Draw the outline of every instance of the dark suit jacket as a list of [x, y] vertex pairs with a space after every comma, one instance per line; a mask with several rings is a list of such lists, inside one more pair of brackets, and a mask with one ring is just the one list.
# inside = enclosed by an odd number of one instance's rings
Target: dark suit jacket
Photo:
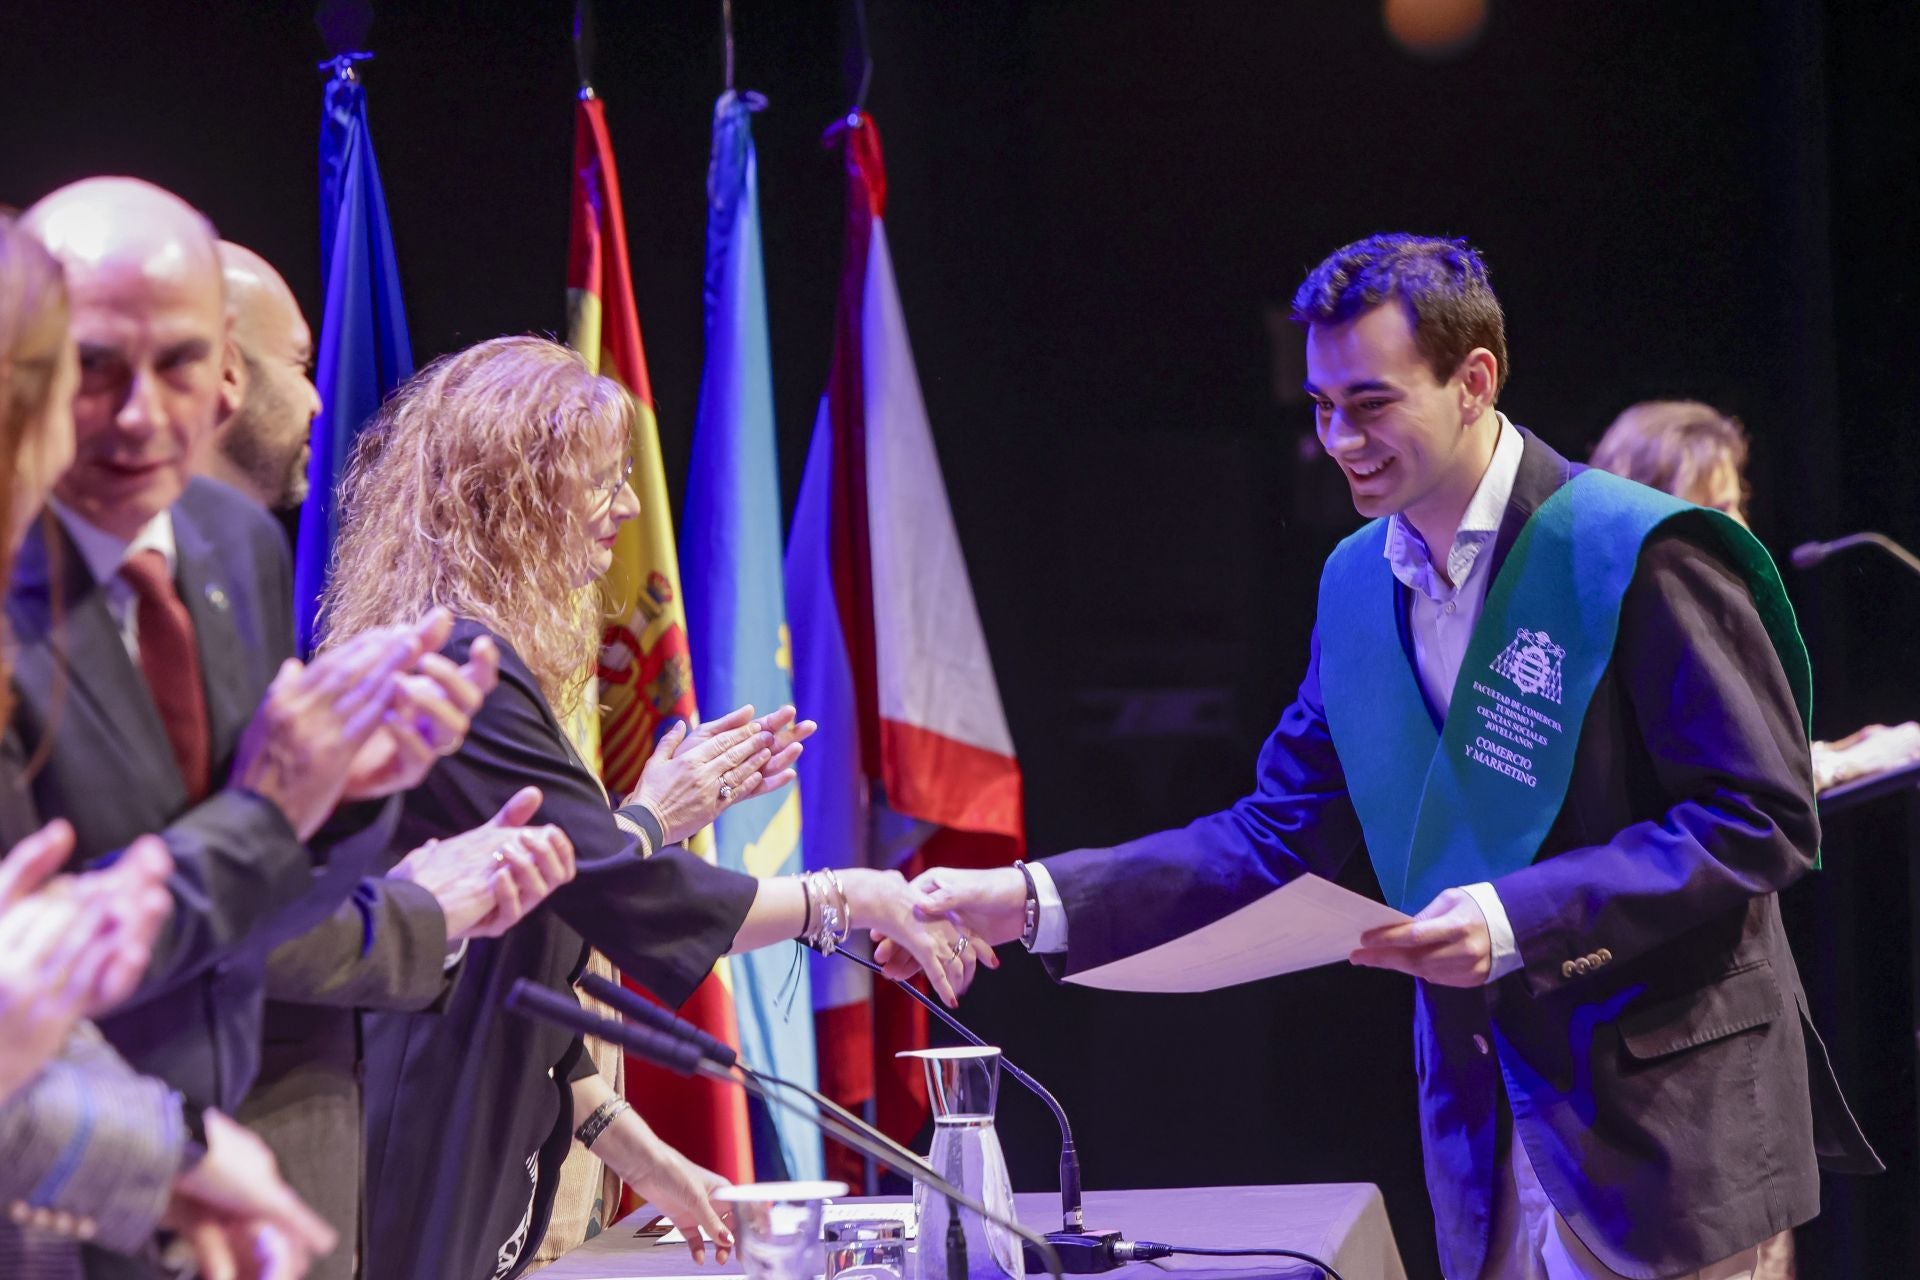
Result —
[[[1781, 927], [1776, 892], [1808, 870], [1819, 841], [1808, 745], [1786, 678], [1741, 577], [1703, 544], [1670, 533], [1649, 543], [1625, 598], [1614, 657], [1590, 704], [1567, 797], [1533, 865], [1494, 882], [1512, 923], [1523, 966], [1494, 984], [1467, 990], [1417, 984], [1415, 1043], [1427, 1176], [1447, 1275], [1477, 1277], [1486, 1253], [1495, 1172], [1510, 1120], [1558, 1211], [1607, 1266], [1632, 1277], [1696, 1270], [1818, 1213], [1817, 1156], [1840, 1168], [1878, 1169], [1834, 1082]], [[1047, 860], [1068, 912], [1067, 973], [1135, 953], [1223, 916], [1306, 870], [1332, 877], [1361, 840], [1319, 691], [1317, 636], [1306, 680], [1261, 753], [1254, 792], [1227, 811], [1111, 850], [1083, 850]], [[1525, 520], [1575, 469], [1531, 434], [1488, 571], [1496, 574]], [[1568, 962], [1604, 954], [1610, 959], [1570, 972]]]
[[[670, 1004], [682, 1003], [730, 946], [758, 887], [753, 878], [720, 869], [677, 847], [642, 858], [638, 840], [622, 831], [597, 780], [578, 762], [532, 674], [509, 645], [495, 637], [502, 651], [501, 676], [458, 753], [440, 762], [423, 785], [406, 797], [399, 848], [484, 823], [523, 785], [540, 786], [545, 804], [534, 820], [564, 829], [575, 847], [578, 875], [503, 937], [473, 942], [446, 1012], [439, 1016], [366, 1014], [369, 1244], [365, 1280], [410, 1280], [432, 1276], [481, 1280], [494, 1275], [502, 1244], [522, 1228], [525, 1242], [511, 1273], [525, 1269], [546, 1229], [558, 1167], [571, 1141], [570, 1077], [583, 1057], [579, 1038], [507, 1012], [501, 1004], [516, 978], [529, 978], [568, 993], [592, 945]], [[461, 619], [445, 652], [458, 663], [486, 628]]]
[[[79, 858], [96, 858], [151, 830], [163, 834], [175, 859], [174, 912], [140, 991], [101, 1028], [139, 1070], [168, 1081], [193, 1103], [237, 1112], [260, 1070], [269, 958], [280, 944], [301, 939], [272, 962], [276, 995], [303, 1003], [274, 1011], [275, 1066], [313, 1065], [287, 1097], [307, 1107], [323, 1085], [328, 1108], [358, 1111], [352, 1016], [337, 1007], [344, 992], [363, 1002], [412, 1009], [436, 998], [444, 983], [445, 924], [436, 904], [413, 886], [362, 877], [367, 866], [388, 851], [399, 802], [344, 806], [315, 841], [319, 866], [274, 806], [231, 786], [190, 808], [155, 706], [84, 560], [57, 524], [51, 544], [37, 527], [19, 557], [7, 605], [17, 643], [15, 751], [27, 759], [50, 743], [46, 762], [32, 781], [31, 800], [41, 817], [65, 816], [75, 825]], [[214, 779], [229, 775], [238, 740], [281, 662], [293, 653], [290, 571], [283, 533], [259, 506], [218, 482], [196, 478], [173, 508], [180, 594], [194, 620], [208, 708]], [[275, 1146], [290, 1183], [311, 1189], [352, 1173], [358, 1161], [356, 1126], [343, 1126], [324, 1142], [283, 1135], [264, 1103], [247, 1109]], [[333, 1218], [347, 1240], [353, 1239], [353, 1221]]]

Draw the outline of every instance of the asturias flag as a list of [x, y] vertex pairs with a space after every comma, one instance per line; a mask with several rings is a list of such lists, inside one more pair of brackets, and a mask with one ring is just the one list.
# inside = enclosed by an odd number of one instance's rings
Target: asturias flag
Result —
[[[1019, 857], [1024, 841], [1021, 777], [944, 486], [891, 264], [883, 218], [886, 181], [877, 126], [862, 112], [835, 126], [829, 137], [843, 146], [848, 187], [845, 253], [830, 374], [813, 435], [785, 562], [789, 613], [794, 638], [796, 703], [821, 725], [799, 763], [808, 866], [936, 864], [986, 866]], [[813, 965], [822, 1090], [847, 1106], [875, 1099], [880, 1125], [898, 1139], [910, 1139], [925, 1119], [925, 1096], [916, 1063], [895, 1063], [893, 1050], [925, 1045], [924, 1015], [895, 991], [871, 989], [865, 970], [824, 956]]]
[[[781, 557], [781, 512], [766, 301], [751, 115], [764, 102], [729, 90], [716, 103], [710, 173], [705, 292], [705, 357], [682, 528], [686, 567], [686, 607], [697, 688], [710, 707], [754, 706], [768, 712], [792, 699], [792, 662], [786, 622]], [[741, 1053], [755, 1068], [811, 1086], [815, 1079], [814, 1039], [807, 970], [788, 946], [736, 956], [730, 966]], [[761, 878], [801, 871], [801, 800], [793, 787], [741, 802], [721, 812], [712, 829], [720, 864]], [[816, 1127], [781, 1110], [770, 1116], [789, 1178], [822, 1177], [822, 1146]], [[762, 1150], [757, 1161], [763, 1173], [779, 1166]]]
[[[619, 182], [601, 101], [584, 90], [577, 107], [568, 281], [569, 341], [597, 371], [620, 381], [637, 400], [631, 480], [641, 503], [641, 515], [621, 530], [608, 580], [614, 619], [605, 636], [597, 674], [602, 712], [597, 726], [601, 775], [611, 795], [622, 796], [633, 786], [661, 731], [677, 719], [696, 723], [696, 706], [678, 564], [652, 397], [633, 294]], [[693, 1160], [736, 1181], [754, 1176], [745, 1096], [702, 1079], [683, 1079], [629, 1056], [626, 1091], [657, 1131]], [[738, 1044], [724, 960], [680, 1011], [723, 1040]]]
[[318, 606], [327, 582], [339, 523], [338, 487], [349, 462], [355, 437], [393, 388], [412, 374], [413, 364], [389, 222], [367, 121], [365, 89], [352, 69], [356, 54], [337, 59], [324, 91], [320, 152], [320, 238], [325, 299], [315, 378], [323, 405], [311, 428], [308, 496], [301, 510], [294, 583], [297, 645], [302, 656], [312, 652]]

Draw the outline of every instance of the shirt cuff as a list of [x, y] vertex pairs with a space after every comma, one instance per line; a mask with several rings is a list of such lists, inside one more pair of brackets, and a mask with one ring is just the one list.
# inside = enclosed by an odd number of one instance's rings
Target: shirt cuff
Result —
[[618, 829], [640, 842], [639, 854], [643, 859], [650, 857], [664, 845], [664, 830], [655, 811], [637, 802], [615, 811], [614, 818]]
[[468, 950], [469, 939], [463, 937], [448, 953], [443, 963], [443, 972], [450, 971], [462, 962]]
[[1032, 953], [1043, 954], [1065, 952], [1068, 948], [1068, 923], [1066, 911], [1056, 885], [1047, 869], [1040, 863], [1027, 863], [1026, 869], [1031, 876], [1038, 908], [1035, 938], [1029, 949]]
[[1510, 920], [1491, 882], [1479, 882], [1460, 887], [1480, 909], [1489, 930], [1491, 949], [1491, 970], [1488, 982], [1496, 981], [1520, 968], [1522, 964]]

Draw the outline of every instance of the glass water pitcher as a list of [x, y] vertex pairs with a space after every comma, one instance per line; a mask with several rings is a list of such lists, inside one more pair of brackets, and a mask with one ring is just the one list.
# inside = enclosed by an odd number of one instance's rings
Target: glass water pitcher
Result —
[[[998, 1048], [965, 1046], [903, 1052], [900, 1056], [922, 1061], [936, 1127], [928, 1163], [942, 1176], [1004, 1219], [1013, 1220], [1014, 1208], [1010, 1180], [994, 1122], [1001, 1054]], [[916, 1181], [913, 1195], [918, 1224], [914, 1280], [1025, 1280], [1021, 1241], [1008, 1228], [988, 1223], [969, 1210], [959, 1210], [960, 1239], [949, 1234], [955, 1209], [945, 1197]], [[958, 1272], [962, 1242], [964, 1249], [964, 1272]]]

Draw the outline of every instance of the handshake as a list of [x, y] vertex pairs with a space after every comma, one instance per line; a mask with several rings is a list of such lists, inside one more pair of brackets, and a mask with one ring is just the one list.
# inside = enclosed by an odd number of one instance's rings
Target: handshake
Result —
[[917, 922], [947, 922], [964, 941], [968, 962], [953, 973], [936, 973], [924, 964], [925, 947], [911, 945], [907, 934], [878, 925], [873, 931], [875, 946], [874, 959], [890, 979], [905, 980], [925, 971], [938, 990], [950, 980], [954, 997], [965, 991], [975, 975], [973, 957], [990, 969], [1000, 967], [992, 947], [1020, 940], [1026, 928], [1027, 880], [1019, 868], [1010, 866], [983, 870], [936, 867], [917, 876], [908, 887], [916, 899], [912, 911]]

